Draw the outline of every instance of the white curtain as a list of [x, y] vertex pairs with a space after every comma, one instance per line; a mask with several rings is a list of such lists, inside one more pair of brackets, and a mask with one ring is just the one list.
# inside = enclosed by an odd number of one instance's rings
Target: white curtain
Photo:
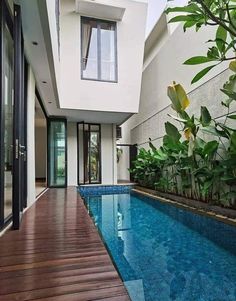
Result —
[[83, 23], [82, 26], [82, 35], [83, 39], [82, 44], [82, 52], [83, 66], [83, 70], [87, 69], [86, 68], [89, 52], [91, 37], [92, 32], [92, 28], [91, 24], [87, 23]]

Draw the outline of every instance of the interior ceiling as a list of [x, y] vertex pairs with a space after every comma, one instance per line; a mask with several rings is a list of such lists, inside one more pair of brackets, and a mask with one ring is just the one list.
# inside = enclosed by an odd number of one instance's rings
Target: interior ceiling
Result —
[[[108, 123], [121, 124], [132, 115], [128, 113], [93, 111], [84, 111], [78, 110], [60, 109], [58, 100], [54, 75], [50, 67], [50, 56], [46, 48], [50, 43], [44, 38], [42, 23], [45, 29], [47, 18], [46, 14], [40, 15], [40, 10], [38, 5], [39, 1], [35, 0], [17, 0], [21, 5], [24, 40], [25, 44], [25, 51], [27, 59], [33, 70], [35, 77], [37, 87], [47, 114], [51, 116], [61, 116], [65, 117], [70, 121], [81, 121], [99, 123]], [[45, 0], [40, 0], [40, 5], [44, 5]], [[37, 41], [38, 45], [33, 45], [33, 41]]]

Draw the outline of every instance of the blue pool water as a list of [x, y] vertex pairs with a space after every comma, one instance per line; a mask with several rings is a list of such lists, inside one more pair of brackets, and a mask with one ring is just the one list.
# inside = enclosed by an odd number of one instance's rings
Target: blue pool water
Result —
[[133, 301], [236, 301], [236, 228], [206, 217], [201, 216], [152, 199], [135, 194], [134, 193], [108, 195], [104, 194], [94, 196], [90, 195], [84, 198], [90, 212], [115, 263]]

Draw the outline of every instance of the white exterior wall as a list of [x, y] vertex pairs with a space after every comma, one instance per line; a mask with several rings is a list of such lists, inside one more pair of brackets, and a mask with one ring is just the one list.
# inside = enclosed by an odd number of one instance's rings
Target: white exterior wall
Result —
[[30, 66], [29, 65], [28, 71], [28, 75], [27, 96], [27, 128], [28, 126], [27, 133], [27, 203], [28, 207], [32, 205], [35, 201], [35, 195], [36, 197], [35, 188], [35, 129], [34, 125], [35, 121], [35, 80], [34, 75]]
[[77, 123], [73, 122], [68, 122], [67, 125], [67, 162], [68, 182], [68, 186], [77, 186]]
[[114, 136], [113, 125], [107, 125], [103, 124], [102, 126], [101, 124], [101, 150], [102, 172], [102, 184], [106, 184], [107, 185], [112, 184], [116, 184], [117, 179], [116, 178], [116, 165], [115, 161], [116, 155], [116, 146], [115, 142], [116, 140]]
[[48, 19], [50, 31], [51, 42], [53, 61], [55, 70], [55, 74], [57, 87], [59, 86], [60, 82], [60, 68], [59, 53], [58, 36], [56, 18], [56, 1], [48, 0], [46, 0], [47, 11], [48, 15]]
[[75, 8], [75, 0], [61, 0], [61, 6], [60, 24], [61, 32], [61, 75], [60, 98], [60, 104], [61, 108], [66, 108], [99, 111], [124, 112], [138, 112], [143, 58], [145, 32], [145, 28], [147, 4], [142, 2], [127, 0], [108, 0], [104, 3], [127, 8], [122, 21], [117, 23], [117, 42], [118, 64], [118, 83], [111, 83], [86, 80], [81, 80], [80, 29], [80, 15], [74, 12]]
[[[224, 94], [220, 92], [220, 88], [227, 79], [229, 72], [227, 71], [228, 63], [224, 63], [209, 72], [205, 77], [195, 84], [191, 86], [191, 80], [197, 72], [204, 68], [204, 65], [198, 66], [189, 66], [183, 65], [184, 61], [193, 56], [205, 54], [208, 46], [205, 42], [210, 39], [214, 39], [215, 32], [215, 28], [206, 28], [196, 33], [193, 29], [184, 33], [181, 24], [166, 40], [163, 46], [158, 50], [156, 54], [143, 71], [142, 85], [141, 92], [140, 109], [138, 114], [134, 115], [126, 122], [122, 125], [123, 139], [119, 142], [137, 144], [141, 147], [147, 147], [149, 137], [154, 140], [154, 144], [159, 145], [165, 132], [164, 124], [168, 120], [174, 123], [176, 122], [166, 115], [169, 113], [173, 114], [174, 112], [170, 107], [170, 101], [167, 95], [167, 86], [174, 81], [181, 83], [189, 94], [191, 102], [188, 111], [199, 116], [200, 112], [200, 106], [207, 106], [214, 117], [222, 116], [227, 112], [221, 105], [221, 101], [225, 99]], [[145, 59], [148, 61], [149, 57]]]

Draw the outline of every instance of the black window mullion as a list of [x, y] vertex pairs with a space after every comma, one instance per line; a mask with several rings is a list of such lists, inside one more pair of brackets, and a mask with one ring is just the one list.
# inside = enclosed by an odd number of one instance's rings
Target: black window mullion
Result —
[[89, 184], [91, 184], [91, 126], [89, 123], [88, 127], [89, 133], [89, 152], [88, 150], [89, 158]]
[[4, 223], [4, 167], [4, 133], [4, 115], [5, 117], [4, 108], [5, 105], [4, 100], [4, 81], [3, 83], [4, 77], [4, 73], [3, 75], [4, 69], [4, 60], [3, 56], [4, 52], [4, 44], [3, 46], [4, 41], [3, 37], [4, 19], [3, 5], [5, 4], [1, 0], [0, 5], [0, 73], [1, 71], [0, 78], [0, 229], [3, 227]]
[[97, 50], [98, 66], [98, 80], [101, 80], [101, 24], [99, 21], [97, 24]]

